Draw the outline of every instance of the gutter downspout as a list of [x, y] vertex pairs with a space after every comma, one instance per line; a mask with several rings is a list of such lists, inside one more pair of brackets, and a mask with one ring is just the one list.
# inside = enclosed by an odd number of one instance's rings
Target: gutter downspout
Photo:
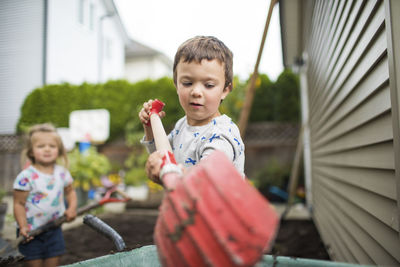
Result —
[[307, 74], [307, 61], [308, 57], [306, 53], [304, 53], [303, 56], [304, 63], [299, 69], [300, 84], [301, 106], [302, 121], [303, 135], [303, 150], [304, 172], [305, 177], [306, 197], [306, 201], [308, 209], [312, 212], [313, 203], [312, 200], [312, 170], [311, 151], [309, 117], [308, 89]]

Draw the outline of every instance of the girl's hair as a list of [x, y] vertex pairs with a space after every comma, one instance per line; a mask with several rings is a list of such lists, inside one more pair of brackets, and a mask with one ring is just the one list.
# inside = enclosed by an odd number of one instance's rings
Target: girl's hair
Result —
[[26, 147], [22, 152], [22, 157], [21, 162], [22, 166], [24, 166], [26, 162], [27, 159], [29, 159], [31, 163], [35, 164], [35, 159], [33, 156], [33, 145], [32, 138], [34, 134], [38, 132], [53, 133], [58, 147], [58, 155], [59, 159], [61, 157], [65, 166], [69, 165], [68, 164], [68, 160], [65, 147], [64, 146], [61, 138], [56, 129], [52, 124], [48, 123], [43, 123], [45, 124], [38, 124], [31, 127], [28, 133], [26, 143]]
[[225, 87], [232, 85], [233, 77], [233, 55], [229, 48], [221, 41], [215, 37], [211, 36], [197, 36], [184, 42], [178, 49], [175, 56], [173, 67], [173, 77], [175, 85], [177, 84], [177, 72], [176, 70], [177, 66], [181, 60], [184, 62], [190, 63], [194, 61], [200, 64], [203, 59], [209, 60], [217, 59], [220, 63], [224, 65], [225, 71]]

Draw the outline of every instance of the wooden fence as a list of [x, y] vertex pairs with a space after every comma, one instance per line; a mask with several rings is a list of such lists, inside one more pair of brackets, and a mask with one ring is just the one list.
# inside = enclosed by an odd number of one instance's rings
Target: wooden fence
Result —
[[297, 143], [299, 131], [299, 125], [292, 123], [260, 122], [262, 123], [253, 123], [248, 125], [244, 139], [245, 147], [245, 172], [248, 178], [252, 178], [255, 173], [262, 168], [268, 165], [271, 160], [276, 160], [284, 166], [291, 167], [293, 161]]
[[11, 193], [12, 189], [13, 182], [16, 176], [21, 170], [20, 162], [20, 158], [22, 147], [22, 141], [20, 136], [14, 135], [0, 135], [0, 187]]

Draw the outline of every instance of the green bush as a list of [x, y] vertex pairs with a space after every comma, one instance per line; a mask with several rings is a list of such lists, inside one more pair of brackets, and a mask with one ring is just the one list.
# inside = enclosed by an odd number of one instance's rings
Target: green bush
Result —
[[162, 101], [166, 104], [163, 110], [167, 113], [163, 120], [163, 124], [167, 133], [171, 130], [178, 119], [184, 115], [184, 110], [180, 107], [178, 97], [172, 79], [168, 78], [162, 78], [155, 81], [149, 80], [145, 80], [135, 84], [135, 108], [132, 112], [130, 118], [127, 120], [125, 130], [125, 137], [129, 145], [133, 145], [138, 144], [139, 139], [143, 136], [143, 127], [138, 117], [138, 114], [144, 102], [150, 99], [158, 99]]
[[272, 158], [265, 167], [260, 169], [254, 176], [252, 180], [255, 186], [258, 190], [264, 194], [266, 194], [270, 186], [275, 186], [285, 191], [288, 180], [290, 176], [290, 166], [285, 165], [275, 158]]
[[143, 146], [135, 146], [136, 149], [133, 149], [133, 151], [129, 157], [125, 162], [125, 165], [128, 170], [125, 175], [124, 180], [125, 184], [127, 185], [136, 186], [144, 184], [148, 179], [145, 170], [145, 165], [148, 155]]
[[233, 88], [232, 90], [224, 100], [220, 106], [220, 112], [227, 115], [236, 123], [238, 122], [241, 110], [243, 106], [245, 97], [245, 88], [246, 84], [241, 82], [240, 81], [238, 77], [234, 77], [233, 84]]
[[75, 149], [68, 154], [69, 166], [69, 170], [74, 180], [74, 186], [82, 189], [86, 191], [93, 187], [97, 187], [101, 186], [101, 176], [108, 175], [108, 173], [111, 169], [111, 165], [107, 157], [97, 152], [96, 148], [92, 146], [87, 150], [84, 153], [80, 153], [78, 149]]
[[32, 125], [38, 123], [51, 122], [57, 127], [68, 127], [70, 113], [75, 110], [98, 109], [104, 108], [110, 112], [110, 141], [125, 134], [125, 129], [136, 131], [142, 128], [138, 116], [138, 112], [144, 102], [151, 98], [158, 98], [167, 103], [165, 110], [169, 116], [165, 118], [164, 122], [166, 127], [171, 127], [176, 118], [182, 116], [183, 112], [180, 108], [176, 92], [171, 78], [162, 78], [156, 81], [150, 80], [145, 80], [133, 84], [123, 80], [110, 81], [104, 84], [94, 84], [84, 83], [80, 85], [72, 85], [67, 83], [51, 85], [47, 85], [41, 88], [37, 88], [30, 93], [26, 98], [21, 109], [21, 115], [17, 127], [17, 132], [22, 132]]
[[7, 192], [6, 190], [0, 187], [0, 204], [5, 196], [6, 196]]
[[253, 103], [249, 118], [249, 122], [273, 121], [288, 122], [298, 122], [300, 118], [300, 97], [298, 76], [289, 70], [284, 70], [279, 76], [276, 82], [272, 83], [266, 74], [259, 74], [259, 86], [256, 87]]

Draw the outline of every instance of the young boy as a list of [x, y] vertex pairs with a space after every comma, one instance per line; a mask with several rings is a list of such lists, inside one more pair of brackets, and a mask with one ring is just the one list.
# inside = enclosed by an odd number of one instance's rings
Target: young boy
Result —
[[[168, 136], [177, 162], [185, 167], [191, 167], [209, 155], [215, 150], [221, 150], [226, 154], [240, 173], [244, 176], [244, 145], [237, 127], [228, 116], [220, 114], [218, 107], [232, 89], [233, 69], [232, 52], [218, 38], [207, 36], [197, 36], [186, 41], [179, 47], [174, 59], [173, 72], [174, 83], [177, 90], [180, 104], [184, 110], [186, 115], [177, 122], [174, 129]], [[155, 147], [151, 127], [148, 123], [152, 100], [143, 103], [143, 107], [139, 113], [139, 117], [144, 127], [145, 135], [141, 142], [145, 145], [150, 153], [155, 152], [150, 155], [146, 164], [146, 172], [151, 180], [160, 183], [159, 176], [161, 161], [165, 151], [155, 151]], [[165, 117], [165, 112], [160, 112], [160, 117]]]

